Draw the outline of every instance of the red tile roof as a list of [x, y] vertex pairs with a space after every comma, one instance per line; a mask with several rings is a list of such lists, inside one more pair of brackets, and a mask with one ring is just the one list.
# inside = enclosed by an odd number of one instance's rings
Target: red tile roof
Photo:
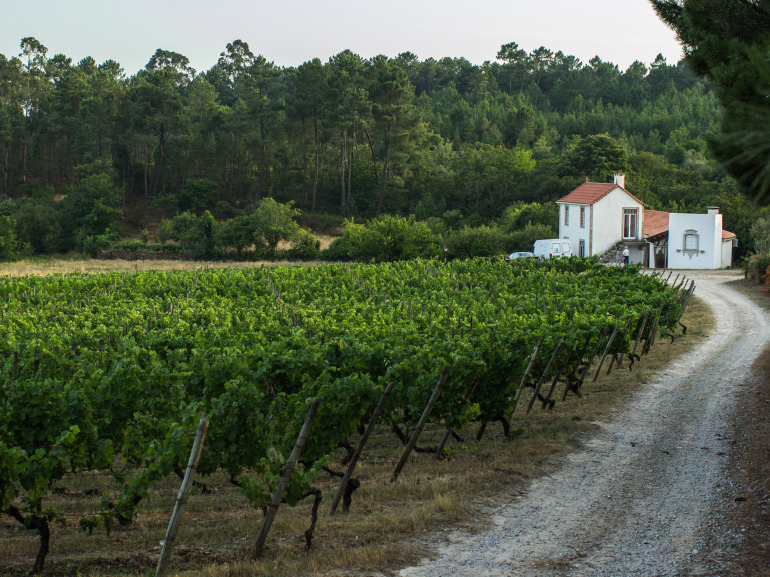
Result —
[[723, 240], [727, 239], [731, 239], [736, 237], [735, 233], [724, 230], [722, 232], [722, 238]]
[[643, 217], [643, 231], [645, 237], [653, 237], [668, 232], [669, 226], [669, 212], [650, 210], [644, 210]]
[[638, 202], [644, 204], [625, 189], [613, 183], [602, 183], [586, 182], [564, 197], [556, 201], [560, 203], [594, 204], [602, 198], [606, 196], [616, 188], [619, 188]]

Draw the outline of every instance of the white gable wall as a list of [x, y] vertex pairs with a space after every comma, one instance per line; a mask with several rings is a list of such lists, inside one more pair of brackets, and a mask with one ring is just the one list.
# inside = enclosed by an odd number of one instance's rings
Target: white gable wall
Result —
[[[620, 187], [616, 187], [604, 197], [592, 205], [583, 205], [572, 203], [559, 203], [560, 211], [559, 238], [569, 238], [572, 244], [573, 254], [578, 254], [579, 240], [585, 240], [586, 248], [586, 256], [601, 255], [616, 243], [622, 240], [623, 232], [623, 209], [634, 208], [638, 210], [637, 231], [636, 240], [640, 240], [643, 229], [643, 205], [634, 199]], [[586, 207], [585, 228], [580, 227], [580, 206]], [[564, 213], [569, 210], [569, 221], [566, 225]], [[632, 262], [641, 258], [632, 258]]]
[[[669, 216], [668, 267], [674, 269], [712, 269], [723, 268], [723, 264], [722, 229], [722, 214], [693, 214], [671, 213]], [[694, 231], [698, 238], [698, 250], [685, 250], [684, 239], [687, 231]]]
[[630, 208], [637, 208], [637, 240], [641, 239], [641, 232], [643, 228], [643, 205], [634, 199], [621, 188], [615, 188], [608, 195], [596, 202], [593, 206], [593, 219], [594, 225], [592, 231], [591, 254], [599, 256], [623, 238], [623, 209]]
[[643, 229], [643, 205], [634, 199], [621, 188], [615, 188], [606, 196], [598, 201], [593, 205], [594, 213], [594, 226], [593, 231], [592, 254], [602, 254], [617, 242], [622, 240], [623, 234], [623, 210], [628, 208], [637, 210], [637, 231], [636, 240], [640, 240]]

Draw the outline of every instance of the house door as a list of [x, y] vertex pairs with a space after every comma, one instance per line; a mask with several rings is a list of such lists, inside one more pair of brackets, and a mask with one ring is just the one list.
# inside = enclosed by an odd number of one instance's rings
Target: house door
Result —
[[663, 269], [667, 268], [668, 239], [666, 238], [654, 243], [654, 264], [655, 268], [659, 268]]

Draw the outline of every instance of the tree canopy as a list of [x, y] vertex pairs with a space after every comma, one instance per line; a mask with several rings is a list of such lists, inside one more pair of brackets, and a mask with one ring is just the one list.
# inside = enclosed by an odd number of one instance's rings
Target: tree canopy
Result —
[[[239, 39], [227, 44], [213, 68], [197, 73], [183, 54], [159, 48], [140, 72], [127, 78], [118, 62], [85, 58], [75, 65], [64, 55], [49, 56], [47, 48], [35, 38], [24, 38], [18, 56], [0, 56], [0, 212], [16, 225], [14, 236], [21, 250], [48, 252], [96, 246], [122, 223], [138, 214], [203, 216], [207, 210], [216, 221], [246, 217], [265, 197], [307, 213], [359, 220], [386, 214], [438, 220], [456, 230], [492, 223], [512, 205], [554, 202], [587, 178], [608, 181], [614, 172], [627, 172], [626, 186], [653, 209], [697, 211], [735, 196], [737, 187], [724, 165], [745, 185], [732, 166], [715, 163], [708, 144], [735, 113], [728, 111], [722, 121], [722, 89], [711, 90], [719, 76], [715, 73], [704, 81], [680, 63], [670, 64], [661, 56], [650, 63], [635, 62], [625, 70], [596, 57], [587, 62], [545, 46], [528, 53], [512, 41], [501, 46], [494, 59], [477, 66], [463, 58], [421, 59], [412, 53], [364, 58], [346, 49], [325, 62], [316, 57], [296, 67], [280, 68]], [[233, 238], [234, 251], [246, 247], [241, 223], [201, 231], [205, 238]], [[768, 140], [737, 132], [742, 150], [763, 147]], [[731, 82], [752, 94], [764, 89], [762, 74], [754, 86]], [[90, 200], [104, 194], [103, 201], [81, 209], [74, 199]], [[658, 2], [674, 16], [682, 2]], [[66, 220], [77, 214], [79, 236]], [[82, 168], [99, 166], [98, 180]]]
[[711, 143], [715, 155], [738, 181], [746, 192], [762, 205], [770, 205], [770, 146], [768, 142], [770, 119], [770, 68], [767, 61], [770, 56], [770, 0], [650, 0], [660, 17], [676, 31], [684, 48], [686, 61], [696, 73], [708, 78], [725, 110], [719, 134], [714, 136]]

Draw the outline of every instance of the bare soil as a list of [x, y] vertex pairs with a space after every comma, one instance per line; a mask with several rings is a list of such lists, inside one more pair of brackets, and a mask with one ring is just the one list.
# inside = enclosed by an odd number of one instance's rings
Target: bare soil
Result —
[[770, 441], [767, 412], [770, 401], [770, 363], [764, 352], [770, 341], [770, 314], [746, 295], [725, 284], [736, 279], [736, 273], [721, 271], [714, 273], [687, 273], [696, 280], [698, 294], [712, 307], [717, 323], [712, 336], [668, 367], [631, 397], [626, 405], [605, 421], [597, 421], [600, 431], [586, 440], [583, 449], [566, 457], [556, 471], [532, 482], [526, 494], [495, 510], [493, 529], [478, 534], [452, 533], [430, 559], [400, 572], [403, 577], [466, 575], [493, 577], [533, 576], [622, 576], [769, 575], [768, 546], [768, 447]]

